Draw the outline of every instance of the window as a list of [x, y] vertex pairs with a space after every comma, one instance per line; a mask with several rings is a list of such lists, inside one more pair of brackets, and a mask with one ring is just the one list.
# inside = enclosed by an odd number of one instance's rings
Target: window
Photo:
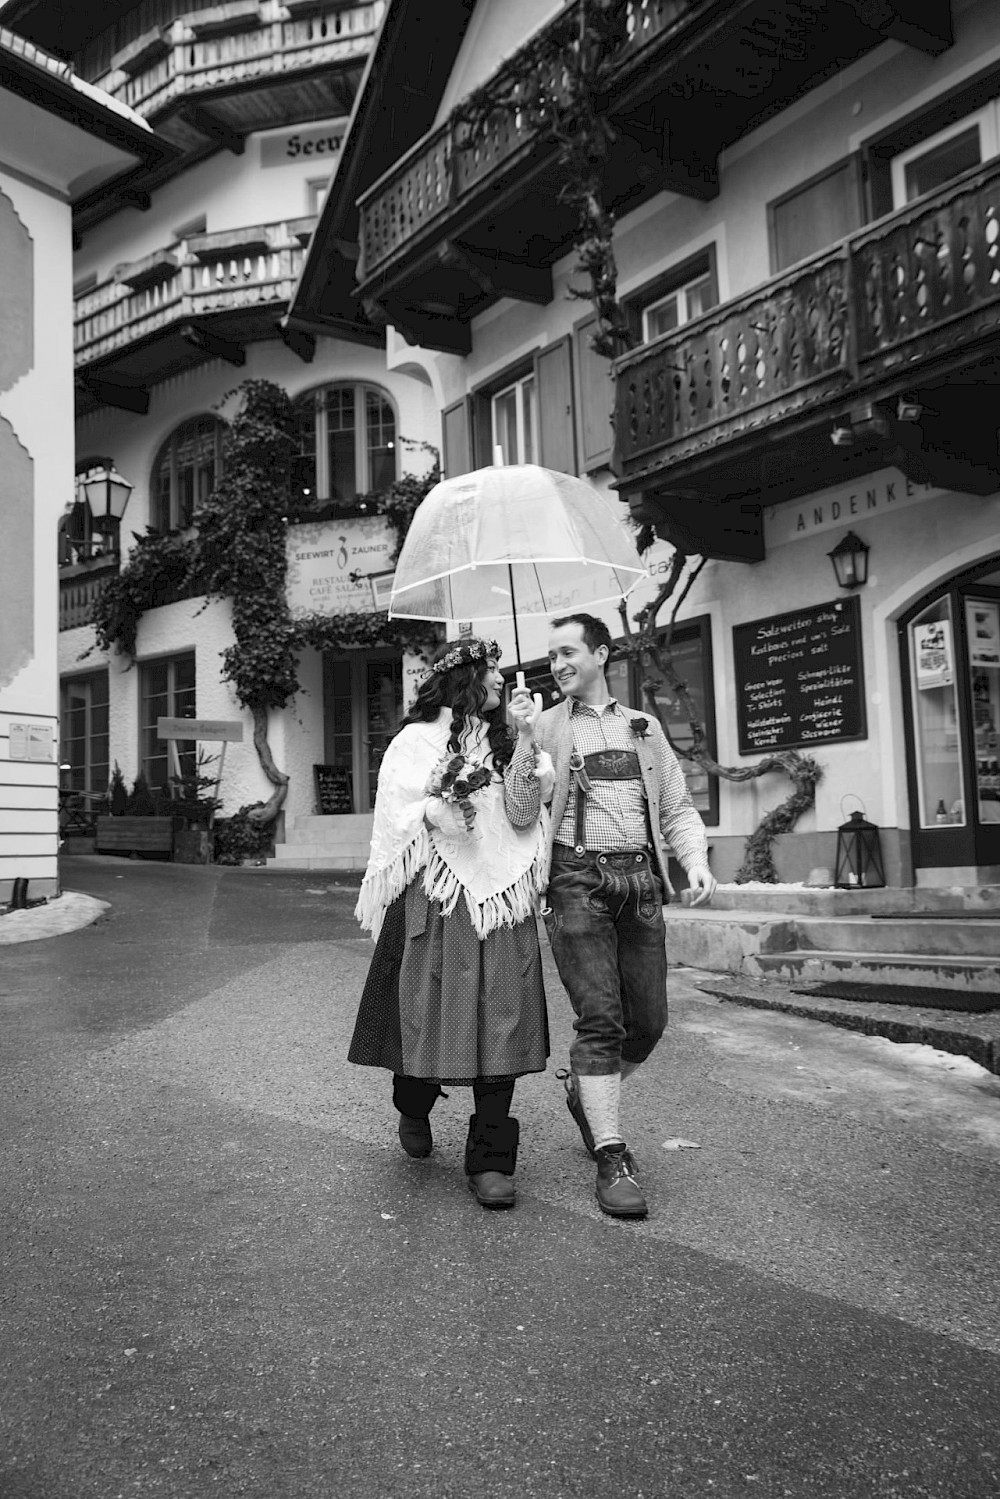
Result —
[[307, 215], [317, 215], [321, 212], [325, 202], [329, 185], [329, 177], [311, 179], [306, 181], [307, 199]]
[[719, 299], [714, 245], [706, 250], [669, 269], [625, 301], [625, 310], [635, 336], [643, 342], [648, 342], [685, 324], [717, 305]]
[[491, 412], [493, 446], [501, 448], [505, 465], [536, 463], [537, 408], [535, 379], [533, 372], [509, 385], [492, 397]]
[[313, 487], [318, 498], [349, 502], [359, 495], [389, 487], [397, 477], [395, 411], [386, 395], [376, 387], [359, 384], [344, 384], [325, 387], [307, 394], [297, 404], [299, 450], [302, 460], [300, 474], [313, 461], [315, 465], [315, 483], [302, 482], [303, 491]]
[[[151, 789], [168, 789], [174, 769], [170, 763], [168, 743], [160, 740], [157, 734], [157, 722], [160, 717], [195, 717], [195, 656], [194, 651], [142, 663], [140, 667], [140, 730], [139, 765]], [[195, 774], [195, 741], [175, 741], [182, 774]]]
[[107, 671], [100, 671], [62, 680], [60, 691], [60, 750], [61, 764], [70, 766], [69, 770], [62, 772], [62, 786], [73, 791], [106, 794], [109, 782], [109, 696]]
[[154, 465], [150, 493], [150, 524], [160, 532], [183, 529], [191, 525], [196, 508], [212, 491], [222, 471], [224, 423], [212, 416], [205, 415], [191, 419], [178, 428], [161, 448]]
[[714, 305], [715, 299], [711, 276], [705, 274], [687, 283], [654, 302], [643, 310], [643, 341], [648, 342], [697, 317]]
[[797, 187], [768, 205], [768, 223], [772, 272], [776, 274], [785, 268], [829, 246], [861, 226], [864, 216], [864, 209], [859, 158], [851, 157]]
[[966, 171], [972, 169], [1000, 152], [1000, 101], [994, 101], [981, 109], [957, 121], [918, 144], [898, 153], [891, 161], [893, 207], [901, 207], [926, 193], [932, 192]]
[[[674, 665], [681, 680], [685, 682], [706, 735], [709, 752], [716, 756], [716, 737], [710, 619], [706, 616], [675, 626], [671, 652]], [[718, 777], [710, 775], [693, 761], [681, 757], [679, 762], [695, 806], [707, 824], [716, 825], [719, 821], [719, 800]], [[691, 745], [692, 739], [690, 724], [674, 695], [664, 689], [655, 694], [661, 716], [675, 746], [680, 750]], [[638, 668], [634, 668], [633, 701], [637, 707], [642, 705]]]

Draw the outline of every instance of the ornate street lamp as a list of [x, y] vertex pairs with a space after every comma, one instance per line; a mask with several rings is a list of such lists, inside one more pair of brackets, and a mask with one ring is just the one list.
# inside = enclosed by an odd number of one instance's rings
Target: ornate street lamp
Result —
[[849, 531], [844, 537], [828, 554], [833, 565], [838, 584], [841, 588], [850, 589], [864, 585], [867, 581], [869, 547], [853, 532]]
[[88, 472], [81, 477], [79, 482], [92, 516], [94, 528], [117, 544], [118, 530], [134, 486], [112, 468], [101, 467]]

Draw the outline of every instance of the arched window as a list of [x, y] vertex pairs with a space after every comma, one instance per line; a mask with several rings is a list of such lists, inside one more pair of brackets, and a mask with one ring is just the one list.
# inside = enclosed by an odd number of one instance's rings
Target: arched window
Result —
[[[397, 478], [395, 410], [386, 394], [378, 387], [352, 382], [326, 386], [305, 394], [296, 404], [302, 472], [307, 475], [302, 490], [313, 489], [315, 498], [349, 501], [361, 494], [389, 487]], [[315, 472], [311, 473], [310, 460], [315, 461]]]
[[222, 472], [222, 442], [226, 425], [215, 416], [203, 415], [188, 420], [175, 430], [160, 449], [153, 470], [150, 491], [150, 524], [160, 532], [186, 528], [191, 524], [195, 507], [210, 494]]

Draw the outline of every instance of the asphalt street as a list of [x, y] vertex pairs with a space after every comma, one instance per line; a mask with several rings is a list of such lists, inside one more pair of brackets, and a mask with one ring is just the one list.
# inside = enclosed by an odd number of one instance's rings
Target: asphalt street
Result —
[[652, 1212], [644, 1224], [611, 1222], [596, 1209], [593, 1173], [552, 1072], [567, 1059], [569, 1007], [543, 946], [554, 1052], [547, 1074], [519, 1081], [514, 1101], [522, 1132], [516, 1210], [484, 1213], [465, 1188], [461, 1154], [472, 1094], [455, 1088], [434, 1112], [435, 1154], [417, 1163], [399, 1151], [387, 1075], [344, 1061], [371, 946], [353, 922], [354, 890], [332, 877], [76, 857], [65, 861], [64, 884], [112, 903], [96, 924], [58, 937], [0, 948], [0, 1102], [6, 1207], [0, 1252], [0, 1499], [250, 1496], [254, 1499], [521, 1499], [645, 1499], [702, 1495], [805, 1499], [989, 1499], [1000, 1494], [1000, 1310], [998, 1304], [1000, 1080], [961, 1059], [703, 995], [690, 969], [671, 975], [671, 1029], [649, 1064], [625, 1085], [623, 1116]]

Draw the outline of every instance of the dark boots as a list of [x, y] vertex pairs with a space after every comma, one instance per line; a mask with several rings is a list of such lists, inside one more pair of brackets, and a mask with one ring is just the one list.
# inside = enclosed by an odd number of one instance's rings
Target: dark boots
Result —
[[466, 1144], [465, 1167], [470, 1188], [483, 1208], [500, 1209], [513, 1207], [517, 1198], [512, 1177], [515, 1171], [519, 1136], [519, 1124], [516, 1118], [507, 1117], [491, 1122], [474, 1113], [469, 1119], [469, 1132]]
[[438, 1084], [394, 1073], [393, 1082], [393, 1104], [400, 1114], [398, 1132], [401, 1145], [405, 1152], [413, 1158], [425, 1158], [431, 1153], [433, 1142], [429, 1119], [429, 1114], [438, 1096], [446, 1096]]

